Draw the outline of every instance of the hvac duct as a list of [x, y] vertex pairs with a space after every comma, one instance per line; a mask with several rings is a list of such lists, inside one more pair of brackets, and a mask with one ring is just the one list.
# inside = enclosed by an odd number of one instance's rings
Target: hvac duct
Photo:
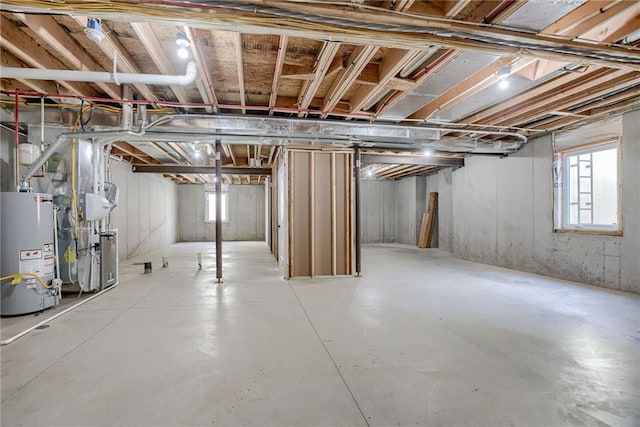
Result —
[[121, 84], [139, 84], [162, 85], [187, 85], [193, 83], [197, 74], [196, 65], [194, 61], [187, 63], [186, 73], [183, 75], [170, 75], [148, 74], [96, 72], [90, 71], [58, 70], [11, 67], [0, 67], [0, 74], [4, 78], [46, 80], [81, 81], [82, 82], [101, 82]]

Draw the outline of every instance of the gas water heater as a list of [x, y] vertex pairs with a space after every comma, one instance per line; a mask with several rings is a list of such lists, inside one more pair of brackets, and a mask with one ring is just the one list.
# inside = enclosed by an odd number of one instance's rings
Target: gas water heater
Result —
[[58, 290], [52, 283], [54, 278], [55, 260], [54, 233], [54, 209], [51, 195], [37, 193], [3, 192], [0, 196], [0, 227], [2, 234], [0, 240], [1, 276], [11, 278], [0, 281], [1, 295], [0, 315], [17, 315], [40, 311], [58, 304], [59, 297]]

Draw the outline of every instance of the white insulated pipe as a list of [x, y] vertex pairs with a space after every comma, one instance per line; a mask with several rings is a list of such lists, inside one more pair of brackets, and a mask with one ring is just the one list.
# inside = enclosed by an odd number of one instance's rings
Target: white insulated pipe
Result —
[[180, 85], [182, 86], [190, 84], [194, 81], [197, 74], [196, 63], [192, 61], [187, 64], [186, 73], [182, 75], [141, 74], [131, 73], [118, 73], [86, 71], [61, 70], [9, 67], [0, 67], [0, 77], [5, 78], [43, 80], [77, 81], [84, 82], [101, 82], [121, 84], [139, 84], [162, 85]]
[[10, 344], [16, 340], [20, 338], [43, 325], [44, 325], [65, 314], [86, 303], [87, 303], [101, 295], [117, 287], [118, 283], [115, 284], [85, 299], [46, 319], [11, 337], [0, 341], [0, 346], [4, 346]]

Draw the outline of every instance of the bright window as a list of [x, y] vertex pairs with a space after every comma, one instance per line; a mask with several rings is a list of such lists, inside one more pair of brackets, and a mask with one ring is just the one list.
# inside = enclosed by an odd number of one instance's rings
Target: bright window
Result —
[[[205, 197], [206, 195], [205, 204], [205, 208], [206, 222], [215, 222], [216, 218], [216, 193], [210, 192], [205, 193]], [[221, 212], [222, 222], [228, 222], [228, 212], [227, 193], [221, 193]]]
[[557, 206], [561, 207], [562, 211], [557, 217], [561, 221], [560, 228], [571, 230], [591, 230], [616, 231], [620, 229], [618, 194], [618, 148], [617, 143], [612, 143], [563, 152], [560, 159], [562, 182], [561, 191]]

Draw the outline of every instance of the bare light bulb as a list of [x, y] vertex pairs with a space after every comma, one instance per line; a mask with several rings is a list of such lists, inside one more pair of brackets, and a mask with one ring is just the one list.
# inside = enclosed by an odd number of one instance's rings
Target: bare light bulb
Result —
[[373, 176], [373, 172], [372, 170], [368, 170], [367, 172], [367, 176], [369, 177]]
[[180, 47], [177, 52], [179, 58], [183, 59], [187, 59], [189, 55], [189, 53], [188, 49], [184, 47]]
[[432, 151], [430, 150], [427, 150], [423, 151], [423, 156], [426, 157], [430, 157], [432, 155]]
[[501, 79], [498, 84], [499, 89], [504, 90], [508, 88], [509, 86], [509, 81], [505, 78], [506, 79]]

